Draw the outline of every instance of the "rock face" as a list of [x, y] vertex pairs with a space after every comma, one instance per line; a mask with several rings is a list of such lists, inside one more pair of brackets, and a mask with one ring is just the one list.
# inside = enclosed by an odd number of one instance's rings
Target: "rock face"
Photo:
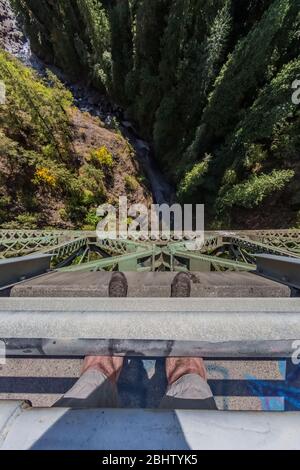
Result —
[[12, 10], [9, 0], [0, 0], [0, 47], [1, 47], [12, 54], [17, 56], [21, 56], [24, 52], [27, 46], [27, 42], [17, 23], [14, 13]]

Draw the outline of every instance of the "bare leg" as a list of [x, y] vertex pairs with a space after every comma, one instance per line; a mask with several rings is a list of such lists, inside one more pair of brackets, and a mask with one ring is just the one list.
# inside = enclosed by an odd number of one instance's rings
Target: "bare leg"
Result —
[[212, 409], [216, 410], [216, 404], [212, 394], [212, 392], [207, 382], [207, 374], [203, 360], [199, 358], [168, 358], [166, 361], [166, 371], [168, 382], [168, 387], [166, 395], [163, 399], [160, 407], [166, 409]]
[[[106, 357], [90, 356], [85, 358], [81, 376], [74, 386], [53, 406], [58, 407], [83, 408], [116, 408], [118, 404], [117, 382], [124, 362], [124, 358], [112, 357]], [[109, 286], [109, 297], [127, 297], [128, 289], [128, 283], [126, 277], [123, 273], [115, 272], [112, 275]]]
[[83, 365], [81, 376], [74, 386], [54, 405], [56, 407], [77, 408], [114, 408], [118, 407], [118, 401], [117, 382], [120, 375], [124, 360], [123, 358], [115, 357], [103, 357], [91, 356], [85, 358]]

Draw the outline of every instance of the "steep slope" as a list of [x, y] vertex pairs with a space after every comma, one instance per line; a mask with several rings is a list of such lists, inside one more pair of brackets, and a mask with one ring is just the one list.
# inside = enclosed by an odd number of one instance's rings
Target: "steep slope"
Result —
[[126, 109], [129, 116], [136, 121], [143, 136], [152, 141], [159, 164], [177, 186], [179, 201], [205, 203], [209, 224], [215, 227], [260, 228], [298, 226], [300, 221], [299, 164], [299, 107], [292, 102], [292, 83], [300, 77], [299, 60], [300, 0], [150, 0], [58, 0], [54, 2], [47, 0], [13, 0], [15, 7], [21, 14], [26, 29], [38, 54], [52, 63], [62, 66], [68, 73], [81, 76], [101, 89]]
[[0, 226], [6, 228], [39, 228], [49, 226], [67, 228], [75, 227], [92, 229], [97, 222], [96, 209], [99, 204], [106, 202], [115, 202], [116, 196], [127, 195], [132, 202], [149, 202], [151, 198], [149, 192], [140, 181], [140, 170], [137, 165], [132, 148], [117, 130], [107, 128], [100, 120], [80, 111], [74, 106], [71, 93], [67, 91], [54, 75], [49, 72], [47, 78], [41, 79], [30, 68], [26, 67], [6, 53], [0, 50], [0, 80], [4, 82], [6, 87], [6, 103], [0, 107]]

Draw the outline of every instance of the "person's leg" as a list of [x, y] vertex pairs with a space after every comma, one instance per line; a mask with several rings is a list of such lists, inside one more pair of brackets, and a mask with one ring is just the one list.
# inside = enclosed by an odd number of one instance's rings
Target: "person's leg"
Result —
[[212, 392], [207, 382], [207, 375], [203, 359], [197, 358], [168, 358], [166, 361], [166, 371], [168, 383], [168, 388], [166, 394], [161, 403], [160, 408], [167, 409], [207, 409], [216, 410], [217, 408]]
[[118, 407], [118, 401], [117, 382], [125, 359], [117, 357], [86, 357], [84, 361], [81, 377], [69, 391], [59, 400], [55, 403], [54, 407], [77, 408], [114, 408]]
[[[122, 358], [104, 357], [96, 357], [92, 356], [85, 359], [81, 376], [74, 386], [59, 400], [55, 403], [54, 407], [85, 408], [114, 408], [118, 406], [118, 402], [117, 381], [124, 361]], [[123, 273], [115, 272], [112, 275], [109, 286], [109, 297], [127, 297], [128, 289], [128, 285], [126, 277]]]
[[[161, 408], [174, 409], [216, 409], [216, 405], [210, 388], [207, 382], [207, 376], [205, 366], [203, 360], [198, 358], [168, 358], [166, 361], [166, 371], [168, 382], [168, 388], [166, 394], [161, 403]], [[188, 298], [191, 296], [192, 286], [190, 275], [187, 273], [178, 273], [173, 280], [171, 291], [171, 297], [176, 298]]]

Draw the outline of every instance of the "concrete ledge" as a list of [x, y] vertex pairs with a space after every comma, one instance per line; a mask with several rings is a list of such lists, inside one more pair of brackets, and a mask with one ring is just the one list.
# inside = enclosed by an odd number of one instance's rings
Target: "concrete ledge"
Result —
[[[6, 421], [6, 425], [0, 429], [0, 450], [168, 450], [214, 450], [219, 449], [250, 450], [300, 450], [300, 413], [273, 413], [194, 411], [156, 411], [130, 410], [96, 410], [38, 409], [24, 408], [21, 403], [12, 405], [13, 414]], [[4, 404], [0, 401], [0, 424], [2, 413], [8, 414], [7, 409], [3, 409]], [[15, 413], [16, 408], [20, 413]]]
[[[213, 273], [195, 273], [191, 274], [192, 284], [192, 297], [196, 298], [225, 297], [291, 297], [290, 289], [284, 285], [260, 277], [250, 273], [238, 272]], [[11, 292], [11, 297], [107, 297], [111, 273], [105, 272], [91, 272], [83, 273], [54, 272], [40, 278], [27, 281], [14, 287]], [[129, 286], [128, 297], [142, 298], [171, 297], [171, 285], [176, 273], [161, 272], [151, 273], [132, 273], [126, 273]]]
[[217, 357], [290, 358], [295, 350], [294, 342], [300, 339], [300, 299], [150, 299], [84, 299], [15, 299], [3, 299], [0, 306], [0, 339], [6, 340], [7, 354], [15, 355], [82, 356], [89, 354], [114, 354], [138, 356], [184, 356]]

